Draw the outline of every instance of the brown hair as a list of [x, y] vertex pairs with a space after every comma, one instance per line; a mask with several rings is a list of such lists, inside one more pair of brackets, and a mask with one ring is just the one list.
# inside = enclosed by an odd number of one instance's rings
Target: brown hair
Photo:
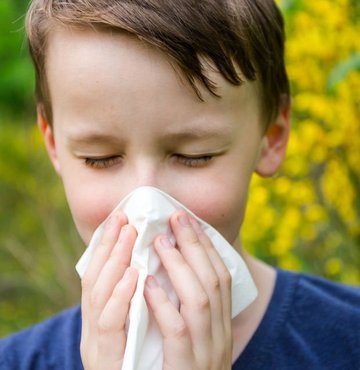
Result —
[[273, 0], [96, 0], [33, 0], [27, 13], [26, 27], [30, 52], [35, 66], [36, 76], [36, 98], [49, 122], [52, 123], [51, 101], [46, 78], [45, 64], [48, 33], [55, 24], [75, 26], [89, 26], [128, 32], [160, 49], [170, 57], [186, 78], [200, 99], [202, 98], [196, 83], [200, 82], [213, 94], [217, 96], [215, 84], [206, 76], [202, 58], [209, 60], [219, 71], [226, 80], [235, 85], [240, 85], [243, 81], [237, 72], [239, 67], [246, 80], [253, 81], [258, 79], [261, 87], [261, 105], [267, 126], [273, 121], [278, 113], [283, 96], [289, 97], [290, 89], [284, 62], [284, 23], [280, 12]]

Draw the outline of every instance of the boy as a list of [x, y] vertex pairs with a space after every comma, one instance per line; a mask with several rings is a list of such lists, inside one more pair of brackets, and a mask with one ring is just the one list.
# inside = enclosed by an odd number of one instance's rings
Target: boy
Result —
[[[164, 369], [330, 369], [360, 369], [359, 291], [316, 278], [273, 269], [245, 253], [238, 234], [244, 215], [250, 178], [254, 171], [264, 176], [272, 176], [280, 166], [285, 154], [290, 124], [289, 86], [284, 65], [284, 38], [282, 17], [272, 0], [195, 1], [126, 0], [34, 0], [28, 14], [27, 26], [30, 48], [36, 70], [38, 110], [38, 121], [51, 161], [62, 180], [77, 229], [87, 245], [94, 231], [124, 196], [137, 187], [145, 185], [155, 186], [170, 194], [219, 231], [245, 259], [260, 294], [248, 308], [231, 321], [230, 275], [206, 236], [186, 213], [178, 212], [169, 220], [176, 239], [176, 246], [160, 234], [153, 245], [168, 273], [181, 302], [179, 313], [153, 277], [148, 277], [145, 297], [164, 338]], [[123, 214], [119, 213], [107, 221], [105, 233], [82, 281], [82, 304], [43, 323], [4, 340], [0, 343], [0, 368], [9, 369], [120, 369], [126, 343], [125, 324], [130, 301], [136, 285], [137, 273], [129, 264], [136, 233]]]

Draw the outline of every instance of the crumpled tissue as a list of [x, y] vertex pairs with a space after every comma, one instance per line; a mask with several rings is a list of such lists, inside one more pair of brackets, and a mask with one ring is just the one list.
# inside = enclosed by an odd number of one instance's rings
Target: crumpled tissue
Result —
[[[127, 325], [127, 341], [122, 370], [161, 370], [163, 361], [162, 336], [154, 319], [148, 309], [143, 295], [145, 279], [149, 275], [155, 276], [159, 284], [168, 294], [169, 298], [175, 306], [179, 308], [179, 302], [168, 276], [152, 246], [155, 237], [160, 234], [165, 234], [174, 239], [169, 224], [170, 217], [176, 210], [183, 209], [198, 221], [204, 232], [208, 235], [228, 269], [232, 277], [232, 317], [236, 316], [252, 302], [257, 297], [257, 289], [243, 260], [230, 244], [225, 240], [223, 236], [207, 223], [199, 218], [183, 205], [169, 195], [154, 187], [144, 186], [136, 189], [125, 197], [117, 206], [112, 213], [120, 209], [126, 214], [129, 223], [135, 227], [138, 235], [133, 250], [131, 265], [137, 269], [139, 273], [137, 287], [131, 302]], [[94, 250], [99, 243], [104, 227], [105, 220], [95, 231], [88, 247], [76, 265], [77, 272], [82, 278], [89, 263]]]

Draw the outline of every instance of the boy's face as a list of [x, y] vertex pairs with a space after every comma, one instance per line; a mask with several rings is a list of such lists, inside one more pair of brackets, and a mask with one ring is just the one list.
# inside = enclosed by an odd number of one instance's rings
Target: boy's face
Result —
[[64, 183], [65, 190], [74, 220], [84, 242], [88, 243], [94, 230], [108, 215], [123, 197], [137, 187], [146, 185], [155, 186], [168, 193], [209, 223], [225, 236], [231, 244], [236, 240], [243, 219], [249, 183], [251, 175], [266, 154], [266, 140], [263, 136], [257, 87], [255, 83], [245, 83], [241, 88], [230, 85], [217, 73], [209, 70], [209, 75], [219, 86], [220, 99], [210, 95], [205, 89], [201, 89], [205, 102], [201, 102], [190, 88], [182, 82], [180, 77], [163, 54], [130, 36], [90, 30], [67, 30], [58, 28], [50, 35], [46, 66], [53, 111], [53, 130], [40, 118], [40, 123], [51, 158]]

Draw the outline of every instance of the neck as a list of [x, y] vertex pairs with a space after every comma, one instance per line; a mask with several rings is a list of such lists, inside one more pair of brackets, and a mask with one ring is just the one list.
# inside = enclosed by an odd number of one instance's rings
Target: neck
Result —
[[241, 354], [259, 326], [269, 304], [271, 299], [275, 284], [276, 274], [275, 269], [250, 255], [243, 249], [240, 238], [238, 238], [233, 245], [242, 257], [246, 264], [258, 290], [258, 295], [254, 302], [232, 320], [233, 338], [233, 361], [235, 361]]

